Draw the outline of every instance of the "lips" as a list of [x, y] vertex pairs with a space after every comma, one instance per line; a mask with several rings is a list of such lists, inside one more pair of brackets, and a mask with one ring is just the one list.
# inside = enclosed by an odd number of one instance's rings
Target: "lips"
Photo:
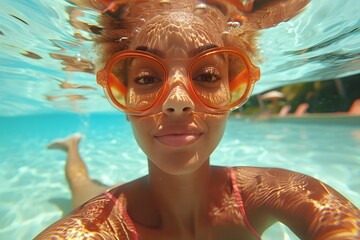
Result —
[[167, 129], [163, 129], [159, 131], [155, 134], [155, 138], [160, 142], [165, 145], [175, 147], [187, 146], [195, 142], [200, 138], [203, 133], [203, 132], [196, 128], [182, 127], [184, 128], [172, 127], [168, 127]]

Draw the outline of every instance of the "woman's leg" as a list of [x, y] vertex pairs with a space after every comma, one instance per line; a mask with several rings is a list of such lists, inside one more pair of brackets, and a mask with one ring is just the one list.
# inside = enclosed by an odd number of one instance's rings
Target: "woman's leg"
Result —
[[78, 145], [81, 139], [81, 134], [74, 134], [64, 139], [56, 140], [49, 145], [48, 144], [48, 149], [59, 149], [67, 152], [67, 158], [65, 168], [66, 177], [71, 191], [72, 197], [72, 206], [74, 210], [76, 208], [88, 200], [94, 197], [107, 190], [108, 187], [95, 180], [90, 179], [86, 166], [80, 155], [78, 148]]

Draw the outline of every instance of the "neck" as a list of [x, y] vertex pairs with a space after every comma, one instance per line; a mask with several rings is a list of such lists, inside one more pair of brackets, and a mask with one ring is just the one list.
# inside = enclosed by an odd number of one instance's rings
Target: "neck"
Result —
[[154, 198], [159, 207], [161, 220], [163, 227], [168, 227], [180, 229], [184, 231], [194, 231], [201, 222], [207, 219], [209, 203], [210, 173], [209, 159], [198, 169], [191, 173], [180, 175], [171, 175], [164, 172], [150, 161], [149, 166], [149, 185]]

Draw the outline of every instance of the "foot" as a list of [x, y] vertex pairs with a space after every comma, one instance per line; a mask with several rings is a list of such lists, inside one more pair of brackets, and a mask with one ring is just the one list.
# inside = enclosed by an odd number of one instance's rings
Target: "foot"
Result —
[[69, 145], [74, 144], [79, 144], [77, 143], [81, 140], [82, 136], [80, 133], [75, 133], [63, 139], [57, 139], [50, 143], [47, 147], [49, 149], [59, 149], [64, 151], [68, 151]]

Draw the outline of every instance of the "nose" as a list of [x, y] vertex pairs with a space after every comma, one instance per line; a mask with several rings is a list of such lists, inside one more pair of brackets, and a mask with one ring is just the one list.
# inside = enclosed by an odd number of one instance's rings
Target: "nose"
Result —
[[176, 72], [171, 79], [169, 77], [169, 84], [171, 85], [169, 94], [168, 95], [164, 102], [162, 107], [162, 111], [166, 114], [170, 116], [178, 116], [184, 114], [190, 114], [195, 108], [194, 102], [193, 102], [188, 93], [184, 84], [184, 76], [186, 76], [187, 75], [182, 75], [177, 72]]
[[162, 108], [163, 112], [168, 115], [176, 116], [184, 114], [189, 114], [193, 111], [195, 107], [193, 102], [189, 96], [184, 86], [182, 85], [175, 85], [170, 91], [170, 92], [165, 101]]

